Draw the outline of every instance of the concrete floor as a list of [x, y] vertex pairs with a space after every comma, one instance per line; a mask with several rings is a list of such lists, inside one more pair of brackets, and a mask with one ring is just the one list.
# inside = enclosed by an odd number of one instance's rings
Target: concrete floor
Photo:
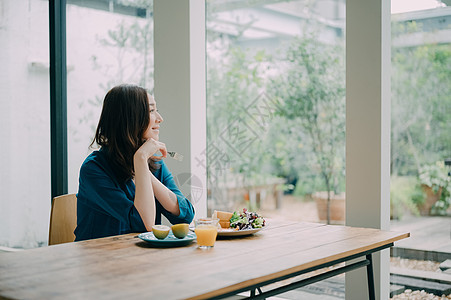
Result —
[[391, 230], [396, 231], [406, 231], [411, 233], [411, 237], [395, 243], [395, 247], [399, 247], [427, 251], [433, 251], [451, 253], [451, 217], [428, 216], [418, 217], [409, 216], [399, 221], [391, 221]]

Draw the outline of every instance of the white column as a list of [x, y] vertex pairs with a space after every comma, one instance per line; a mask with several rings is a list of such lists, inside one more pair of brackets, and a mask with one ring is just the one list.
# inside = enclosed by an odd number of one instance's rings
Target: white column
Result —
[[[390, 175], [390, 47], [391, 40], [390, 31], [390, 0], [347, 0], [346, 5], [346, 107], [346, 225], [384, 229], [389, 229], [390, 201], [389, 185]], [[389, 299], [389, 251], [385, 250], [380, 255], [374, 255], [374, 269], [376, 288], [376, 299]], [[350, 272], [346, 276], [346, 299], [368, 299], [366, 279], [366, 270], [362, 269]]]
[[175, 151], [185, 156], [182, 162], [166, 159], [167, 164], [183, 193], [190, 198], [196, 209], [196, 216], [206, 216], [206, 171], [205, 167], [206, 159], [206, 90], [205, 67], [205, 0], [154, 0], [154, 44], [155, 78], [155, 97], [158, 108], [164, 119], [161, 129], [160, 140], [165, 143], [169, 151]]

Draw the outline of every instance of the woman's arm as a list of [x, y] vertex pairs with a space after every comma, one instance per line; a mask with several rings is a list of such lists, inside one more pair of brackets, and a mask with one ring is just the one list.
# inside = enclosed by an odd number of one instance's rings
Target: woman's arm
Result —
[[195, 212], [192, 204], [182, 193], [176, 183], [174, 178], [169, 170], [166, 165], [164, 161], [161, 161], [161, 167], [157, 171], [153, 173], [158, 181], [168, 190], [169, 196], [164, 194], [160, 197], [173, 199], [173, 203], [172, 201], [168, 203], [172, 207], [176, 206], [177, 210], [173, 211], [167, 206], [165, 207], [157, 194], [156, 189], [154, 189], [158, 203], [161, 207], [162, 211], [161, 212], [172, 224], [185, 223], [189, 223], [193, 220]]
[[147, 158], [143, 155], [139, 155], [135, 154], [134, 157], [135, 181], [135, 194], [134, 205], [138, 211], [144, 223], [147, 230], [150, 231], [155, 221], [155, 210], [154, 193], [151, 183], [150, 185], [152, 175], [148, 167]]
[[153, 139], [149, 139], [138, 149], [134, 156], [135, 182], [135, 195], [134, 204], [140, 215], [148, 231], [150, 231], [155, 222], [155, 197], [153, 183], [153, 176], [148, 166], [148, 159], [154, 155], [158, 151], [162, 152], [163, 157], [166, 157], [166, 145]]
[[177, 197], [174, 192], [173, 192], [169, 189], [162, 183], [152, 174], [151, 173], [152, 179], [152, 184], [155, 196], [164, 208], [169, 212], [175, 216], [179, 216], [180, 214], [180, 210], [178, 202]]

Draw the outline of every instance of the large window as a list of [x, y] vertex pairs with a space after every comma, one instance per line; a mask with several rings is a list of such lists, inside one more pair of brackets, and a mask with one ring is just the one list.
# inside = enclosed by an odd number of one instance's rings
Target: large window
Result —
[[[345, 1], [261, 1], [257, 4], [253, 1], [207, 1], [207, 124], [209, 210], [240, 210], [245, 207], [262, 212], [267, 217], [279, 216], [300, 220], [344, 223], [345, 155], [345, 76], [344, 59]], [[327, 199], [331, 199], [330, 215], [327, 214]], [[311, 197], [318, 201], [316, 206]]]
[[154, 86], [153, 77], [153, 33], [152, 0], [144, 1], [112, 1], [109, 6], [105, 1], [74, 1], [67, 5], [67, 49], [68, 123], [69, 193], [76, 193], [78, 189], [78, 181], [79, 169], [83, 161], [91, 150], [89, 146], [92, 141], [99, 117], [104, 96], [109, 89], [118, 84], [125, 83], [131, 83], [140, 85], [152, 91]]
[[49, 88], [49, 49], [48, 2], [39, 0], [21, 1], [7, 0], [0, 3], [0, 92], [1, 97], [0, 122], [1, 153], [0, 158], [1, 171], [0, 190], [0, 246], [31, 248], [47, 244], [50, 206], [50, 115]]
[[[451, 137], [451, 8], [438, 1], [393, 1], [392, 12], [392, 73], [391, 84], [392, 88], [391, 167], [391, 205], [392, 229], [411, 232], [411, 237], [398, 243], [393, 250], [392, 267], [392, 283], [404, 287], [395, 292], [409, 294], [403, 289], [424, 290], [441, 296], [443, 291], [427, 289], [428, 282], [419, 280], [407, 281], [405, 275], [414, 270], [423, 272], [423, 278], [432, 278], [442, 271], [439, 266], [451, 253], [450, 230], [450, 205]], [[428, 294], [424, 291], [422, 297], [426, 298]]]

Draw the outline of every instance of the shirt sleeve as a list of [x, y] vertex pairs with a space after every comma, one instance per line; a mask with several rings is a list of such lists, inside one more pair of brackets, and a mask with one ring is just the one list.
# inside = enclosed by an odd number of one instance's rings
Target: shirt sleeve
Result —
[[162, 209], [162, 213], [172, 224], [185, 223], [191, 223], [194, 217], [195, 212], [192, 204], [181, 192], [177, 186], [171, 173], [164, 162], [162, 161], [158, 176], [157, 177], [164, 185], [176, 195], [179, 207], [180, 212], [179, 216], [176, 216], [171, 213], [163, 208]]
[[132, 232], [142, 232], [147, 230], [134, 204], [133, 200], [129, 199], [124, 191], [120, 187], [107, 173], [103, 168], [96, 163], [91, 161], [83, 166], [80, 170], [80, 175], [79, 196], [81, 201], [85, 201], [87, 206], [98, 212], [112, 217], [128, 229]]

